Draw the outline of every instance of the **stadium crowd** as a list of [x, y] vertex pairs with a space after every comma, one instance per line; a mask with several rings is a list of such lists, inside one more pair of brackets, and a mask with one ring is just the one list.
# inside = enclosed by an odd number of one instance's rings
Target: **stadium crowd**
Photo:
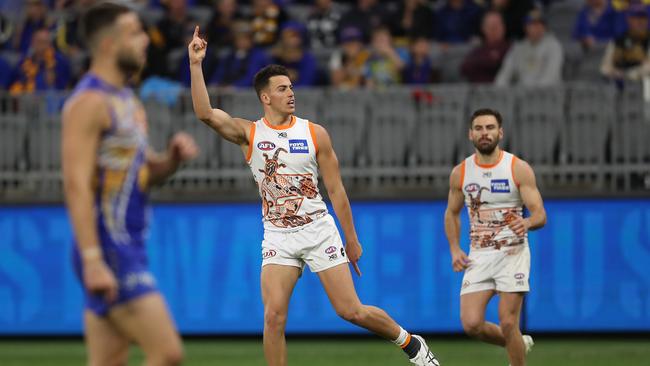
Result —
[[[650, 74], [650, 34], [649, 30], [650, 0], [546, 0], [412, 0], [390, 1], [367, 0], [349, 1], [315, 0], [134, 0], [129, 2], [138, 9], [150, 39], [148, 65], [137, 82], [143, 91], [187, 87], [190, 81], [186, 48], [196, 24], [201, 25], [201, 33], [209, 43], [209, 53], [204, 64], [204, 72], [209, 86], [243, 88], [252, 86], [252, 75], [263, 66], [274, 62], [289, 68], [295, 86], [332, 86], [345, 89], [378, 88], [401, 84], [425, 84], [445, 82], [492, 83], [502, 86], [516, 85], [539, 86], [560, 84], [567, 76], [566, 53], [568, 43], [578, 45], [582, 56], [602, 49], [597, 74], [589, 77], [621, 85], [627, 80], [639, 80]], [[0, 88], [15, 94], [69, 89], [88, 67], [87, 53], [77, 34], [79, 15], [96, 0], [4, 0], [0, 5]], [[569, 27], [550, 28], [551, 10], [568, 4], [577, 5]]]

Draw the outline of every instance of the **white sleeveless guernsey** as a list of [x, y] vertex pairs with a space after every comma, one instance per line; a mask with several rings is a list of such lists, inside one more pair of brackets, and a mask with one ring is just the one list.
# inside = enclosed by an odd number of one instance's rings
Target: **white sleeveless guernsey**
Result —
[[516, 216], [523, 216], [523, 202], [519, 193], [518, 184], [514, 178], [513, 170], [517, 157], [502, 150], [498, 162], [493, 165], [479, 165], [475, 154], [465, 159], [461, 165], [461, 187], [464, 194], [470, 220], [470, 232], [471, 250], [499, 250], [503, 247], [510, 247], [518, 245], [527, 244], [527, 234], [523, 236], [518, 236], [508, 227], [508, 223]]
[[318, 190], [318, 166], [316, 156], [318, 147], [312, 122], [292, 116], [291, 124], [276, 128], [263, 118], [252, 124], [247, 160], [259, 189], [262, 202], [262, 218], [265, 230], [280, 231], [291, 231], [328, 214], [327, 208]]

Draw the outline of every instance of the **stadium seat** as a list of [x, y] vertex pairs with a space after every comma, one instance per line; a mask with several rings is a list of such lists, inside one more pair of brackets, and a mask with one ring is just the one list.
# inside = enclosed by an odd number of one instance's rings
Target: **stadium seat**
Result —
[[560, 86], [555, 87], [533, 88], [520, 89], [517, 98], [518, 111], [515, 121], [517, 125], [514, 137], [511, 141], [511, 152], [535, 165], [550, 165], [554, 163], [555, 154], [561, 129], [565, 125], [564, 87]]
[[[467, 113], [465, 108], [469, 89], [467, 85], [442, 85], [422, 90], [419, 98], [417, 120], [412, 140], [413, 151], [417, 164], [421, 166], [448, 167], [455, 165], [458, 161], [456, 151], [458, 144], [464, 145], [469, 143], [466, 138], [467, 125]], [[464, 132], [465, 138], [462, 138]]]
[[410, 148], [412, 133], [415, 123], [416, 116], [415, 99], [410, 89], [392, 88], [385, 90], [372, 92], [369, 98], [370, 117], [368, 122], [366, 135], [367, 139], [364, 144], [367, 148], [367, 152], [370, 163], [375, 169], [405, 167], [407, 153]]
[[322, 118], [316, 121], [327, 129], [330, 136], [340, 164], [342, 168], [349, 168], [359, 164], [363, 164], [365, 156], [363, 149], [368, 143], [366, 127], [368, 94], [361, 91], [341, 91], [332, 89], [326, 95], [322, 103]]

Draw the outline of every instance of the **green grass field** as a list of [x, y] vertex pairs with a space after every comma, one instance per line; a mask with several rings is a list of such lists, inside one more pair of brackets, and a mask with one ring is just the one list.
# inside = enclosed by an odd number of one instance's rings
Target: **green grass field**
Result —
[[[550, 366], [633, 366], [650, 365], [650, 341], [646, 339], [631, 339], [587, 340], [542, 338], [536, 340], [536, 344], [529, 358], [529, 365]], [[365, 339], [334, 340], [312, 339], [305, 340], [289, 339], [289, 365], [302, 366], [312, 366], [409, 365], [404, 355], [389, 343], [379, 340]], [[85, 358], [83, 344], [79, 341], [18, 341], [0, 340], [0, 366], [43, 365], [83, 365]], [[209, 340], [189, 340], [185, 341], [186, 359], [185, 365], [224, 365], [235, 366], [264, 365], [261, 340], [238, 340], [230, 341], [221, 339]], [[464, 339], [442, 340], [437, 338], [429, 340], [429, 344], [439, 357], [444, 366], [507, 366], [505, 352], [499, 348]], [[143, 358], [141, 352], [133, 347], [130, 365], [141, 365]]]

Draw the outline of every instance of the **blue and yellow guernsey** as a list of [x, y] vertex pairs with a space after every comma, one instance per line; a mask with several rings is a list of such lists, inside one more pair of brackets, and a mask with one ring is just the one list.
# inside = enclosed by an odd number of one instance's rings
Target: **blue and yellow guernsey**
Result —
[[[102, 294], [91, 292], [84, 288], [86, 308], [101, 316], [106, 315], [112, 306], [127, 302], [145, 294], [157, 291], [154, 277], [149, 270], [144, 241], [148, 225], [149, 210], [147, 189], [148, 183], [148, 171], [146, 162], [147, 140], [146, 121], [138, 100], [131, 89], [127, 88], [118, 89], [105, 82], [95, 75], [88, 73], [78, 84], [72, 97], [76, 94], [89, 91], [102, 93], [105, 97], [110, 113], [110, 127], [101, 134], [96, 160], [96, 169], [94, 181], [97, 229], [104, 260], [114, 274], [118, 284], [118, 298], [114, 303], [108, 303]], [[73, 251], [73, 264], [78, 277], [83, 283], [83, 264], [76, 244]]]
[[78, 84], [73, 94], [88, 91], [100, 92], [105, 95], [111, 119], [110, 128], [103, 132], [99, 142], [94, 186], [96, 194], [95, 201], [96, 205], [98, 232], [102, 244], [108, 242], [119, 245], [130, 244], [139, 245], [143, 243], [148, 221], [148, 196], [147, 192], [148, 172], [146, 161], [146, 153], [148, 144], [145, 117], [139, 113], [139, 102], [130, 88], [117, 89], [89, 72]]

